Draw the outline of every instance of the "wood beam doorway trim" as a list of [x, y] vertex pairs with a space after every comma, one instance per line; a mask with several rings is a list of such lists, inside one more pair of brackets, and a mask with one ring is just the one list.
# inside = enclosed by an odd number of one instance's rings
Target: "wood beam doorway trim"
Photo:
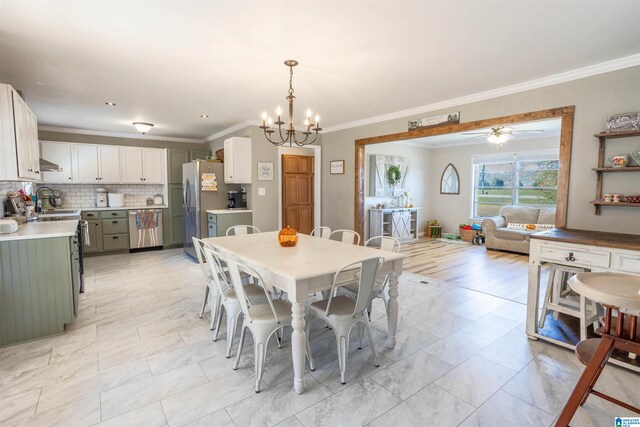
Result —
[[502, 125], [556, 118], [561, 119], [558, 185], [556, 211], [556, 228], [566, 228], [567, 222], [567, 214], [573, 126], [575, 105], [512, 115], [442, 126], [433, 128], [417, 129], [409, 131], [366, 138], [355, 140], [355, 188], [354, 209], [354, 229], [364, 237], [365, 192], [364, 183], [365, 145], [399, 141], [460, 132]]

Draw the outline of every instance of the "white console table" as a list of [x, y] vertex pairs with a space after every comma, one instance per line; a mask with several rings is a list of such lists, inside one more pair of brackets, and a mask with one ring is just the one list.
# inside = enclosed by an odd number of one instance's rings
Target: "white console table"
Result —
[[382, 236], [390, 236], [396, 238], [402, 242], [412, 241], [418, 239], [418, 207], [412, 208], [397, 208], [369, 209], [369, 237]]
[[548, 262], [563, 265], [587, 268], [595, 272], [616, 272], [640, 275], [640, 235], [633, 235], [582, 230], [562, 229], [554, 229], [545, 232], [535, 233], [530, 236], [530, 245], [528, 287], [526, 332], [531, 339], [543, 339], [573, 350], [574, 345], [539, 333], [538, 328], [540, 293], [540, 280], [541, 266]]

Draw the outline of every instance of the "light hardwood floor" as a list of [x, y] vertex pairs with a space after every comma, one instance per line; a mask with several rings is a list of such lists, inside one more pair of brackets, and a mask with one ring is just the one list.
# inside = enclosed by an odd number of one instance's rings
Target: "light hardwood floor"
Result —
[[463, 287], [521, 303], [526, 304], [528, 267], [528, 256], [519, 254], [496, 251], [487, 251], [484, 245], [476, 245], [456, 243], [447, 243], [434, 239], [422, 238], [415, 242], [403, 244], [401, 252], [407, 256], [404, 263], [405, 271], [427, 276]]

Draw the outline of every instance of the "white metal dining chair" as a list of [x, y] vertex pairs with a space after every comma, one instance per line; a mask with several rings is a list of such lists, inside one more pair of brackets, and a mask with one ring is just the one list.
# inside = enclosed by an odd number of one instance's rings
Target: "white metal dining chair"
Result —
[[359, 245], [361, 240], [360, 235], [356, 232], [351, 230], [345, 229], [341, 229], [330, 232], [329, 239], [336, 240], [346, 243], [357, 245]]
[[[376, 247], [384, 251], [399, 253], [402, 245], [398, 239], [388, 236], [376, 236], [369, 239], [365, 242], [365, 247]], [[389, 296], [388, 298], [387, 288], [390, 278], [390, 274], [386, 274], [381, 277], [376, 277], [376, 280], [373, 291], [371, 295], [371, 300], [368, 305], [368, 314], [371, 318], [372, 302], [374, 299], [379, 298], [383, 300], [386, 309], [388, 305]], [[355, 299], [358, 293], [357, 283], [345, 285], [339, 288], [338, 292], [342, 293]]]
[[[346, 383], [346, 367], [350, 335], [354, 327], [359, 324], [363, 324], [366, 331], [376, 367], [380, 366], [378, 360], [370, 329], [370, 320], [367, 315], [367, 306], [370, 300], [376, 277], [384, 259], [380, 257], [376, 257], [359, 262], [348, 264], [337, 271], [334, 277], [332, 288], [328, 298], [323, 300], [311, 303], [309, 307], [309, 319], [306, 333], [308, 337], [312, 321], [318, 318], [323, 319], [331, 325], [336, 337], [341, 380], [342, 385]], [[345, 295], [336, 295], [336, 288], [345, 276], [349, 276], [358, 282], [358, 294], [355, 300]], [[310, 348], [307, 349], [311, 368], [314, 369], [314, 364]]]
[[257, 227], [250, 225], [237, 225], [231, 227], [227, 229], [226, 234], [226, 236], [233, 236], [260, 233], [260, 231]]
[[320, 226], [315, 228], [311, 231], [310, 235], [314, 237], [318, 237], [326, 239], [328, 239], [331, 234], [331, 228], [326, 226]]
[[214, 329], [217, 313], [220, 302], [220, 296], [212, 274], [212, 270], [208, 265], [203, 250], [206, 244], [205, 242], [193, 236], [192, 238], [198, 261], [202, 269], [206, 282], [205, 294], [199, 318], [203, 318], [207, 303], [209, 304], [210, 312], [211, 316], [210, 329]]
[[[207, 264], [211, 270], [213, 279], [218, 291], [219, 296], [216, 300], [216, 323], [213, 338], [213, 342], [217, 341], [222, 319], [222, 309], [224, 309], [227, 319], [227, 332], [226, 355], [227, 359], [231, 357], [231, 351], [239, 319], [242, 314], [241, 307], [236, 292], [218, 255], [213, 248], [205, 244], [203, 251]], [[244, 286], [244, 295], [254, 303], [264, 302], [266, 293], [260, 286], [251, 283]]]
[[[285, 326], [290, 326], [292, 320], [291, 305], [281, 300], [271, 299], [267, 290], [268, 286], [259, 273], [248, 267], [230, 260], [226, 260], [231, 280], [235, 289], [243, 316], [240, 341], [233, 367], [234, 371], [238, 368], [247, 328], [251, 333], [253, 338], [254, 352], [254, 368], [256, 376], [255, 392], [259, 393], [264, 370], [268, 341], [274, 334], [279, 347], [282, 347], [277, 332]], [[248, 286], [243, 286], [241, 280], [241, 272], [257, 278], [261, 284], [266, 301], [256, 305], [246, 292]], [[307, 340], [307, 350], [309, 345]]]

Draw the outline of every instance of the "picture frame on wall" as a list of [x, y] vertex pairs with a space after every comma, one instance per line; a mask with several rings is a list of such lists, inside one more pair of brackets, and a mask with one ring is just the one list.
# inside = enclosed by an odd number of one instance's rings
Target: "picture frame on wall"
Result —
[[274, 164], [269, 162], [258, 162], [258, 180], [263, 181], [271, 181], [275, 178], [273, 178], [274, 170], [273, 172], [274, 166]]
[[344, 174], [344, 160], [335, 160], [330, 162], [330, 174]]

